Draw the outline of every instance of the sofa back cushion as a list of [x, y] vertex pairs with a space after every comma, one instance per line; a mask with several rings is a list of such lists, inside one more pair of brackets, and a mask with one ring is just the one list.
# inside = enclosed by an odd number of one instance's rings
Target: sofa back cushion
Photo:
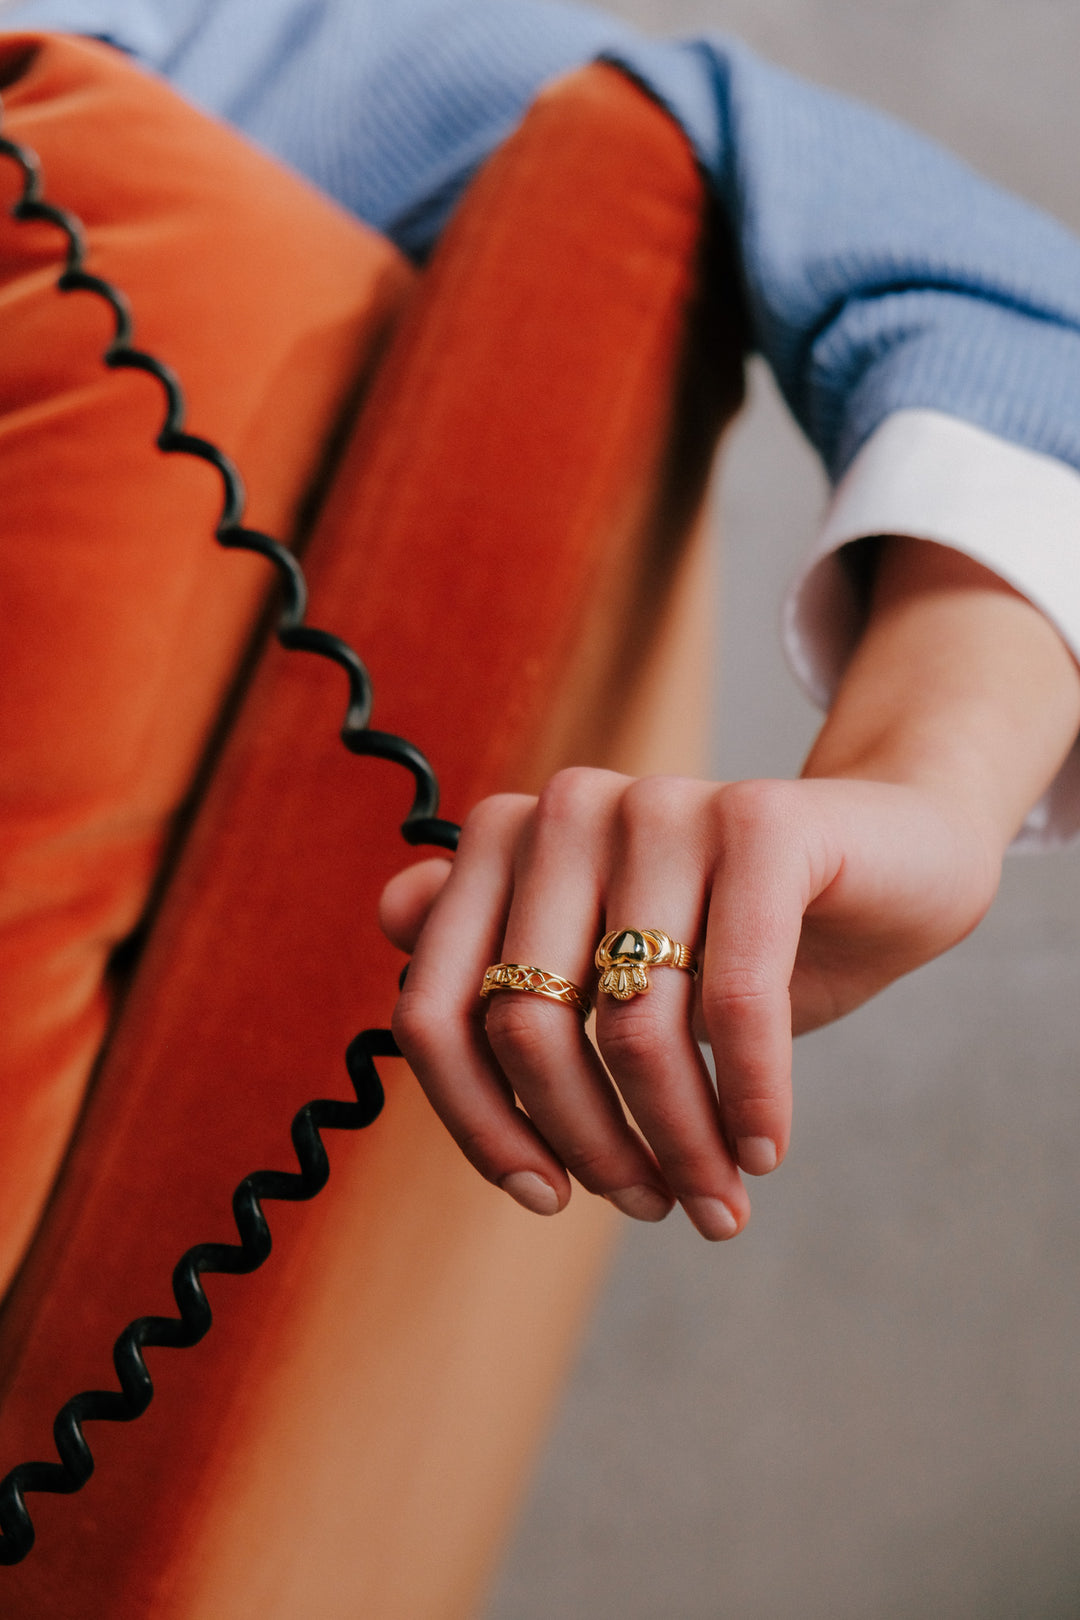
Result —
[[[481, 793], [534, 787], [545, 772], [573, 762], [639, 764], [623, 725], [641, 677], [662, 684], [649, 649], [674, 595], [715, 429], [738, 390], [737, 334], [732, 305], [705, 342], [696, 316], [706, 199], [691, 149], [675, 123], [622, 74], [599, 64], [550, 87], [469, 188], [397, 330], [337, 470], [307, 551], [312, 622], [346, 636], [370, 665], [375, 726], [404, 734], [427, 752], [441, 779], [444, 814], [460, 820]], [[386, 1061], [387, 1107], [369, 1131], [329, 1133], [330, 1183], [312, 1203], [266, 1205], [275, 1252], [255, 1276], [207, 1279], [215, 1326], [194, 1351], [152, 1353], [155, 1404], [139, 1423], [92, 1425], [97, 1473], [80, 1497], [31, 1497], [39, 1544], [2, 1587], [16, 1613], [69, 1620], [74, 1590], [87, 1613], [119, 1620], [444, 1620], [478, 1612], [482, 1584], [610, 1240], [614, 1211], [582, 1192], [556, 1221], [536, 1220], [469, 1168], [400, 1061]], [[342, 1053], [356, 1029], [388, 1022], [402, 961], [374, 925], [379, 886], [410, 857], [396, 829], [412, 798], [410, 777], [384, 760], [352, 758], [338, 741], [346, 688], [338, 668], [269, 646], [248, 689], [160, 908], [47, 1217], [0, 1321], [0, 1457], [45, 1456], [52, 1414], [73, 1389], [111, 1384], [111, 1338], [131, 1316], [172, 1309], [169, 1268], [190, 1243], [231, 1237], [230, 1192], [256, 1166], [292, 1167], [288, 1120], [311, 1097], [349, 1095]], [[686, 715], [707, 667], [677, 677], [672, 705]], [[685, 766], [666, 736], [647, 763]]]
[[[67, 243], [55, 224], [10, 218], [22, 182], [15, 162], [0, 157], [0, 692], [0, 1290], [18, 1259], [63, 1151], [111, 1012], [110, 956], [142, 919], [165, 852], [250, 639], [270, 578], [260, 559], [221, 552], [211, 536], [221, 513], [221, 482], [209, 466], [155, 449], [165, 401], [152, 377], [102, 365], [113, 317], [97, 295], [56, 290]], [[295, 536], [325, 449], [412, 283], [412, 273], [389, 245], [223, 126], [203, 116], [110, 48], [69, 38], [16, 35], [0, 39], [3, 135], [40, 155], [45, 196], [84, 221], [88, 270], [115, 282], [131, 299], [136, 344], [169, 363], [184, 381], [190, 430], [217, 442], [243, 468], [251, 523], [284, 538]]]

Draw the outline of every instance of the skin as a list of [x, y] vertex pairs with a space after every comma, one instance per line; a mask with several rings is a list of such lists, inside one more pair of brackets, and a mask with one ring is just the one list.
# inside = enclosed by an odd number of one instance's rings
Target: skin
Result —
[[[474, 1167], [529, 1209], [551, 1215], [566, 1205], [573, 1179], [638, 1219], [661, 1220], [677, 1200], [706, 1239], [729, 1239], [745, 1226], [751, 1208], [743, 1176], [767, 1173], [784, 1159], [791, 1128], [791, 1036], [832, 1021], [968, 935], [993, 900], [1006, 847], [1059, 768], [1080, 729], [1080, 671], [1049, 620], [998, 578], [955, 551], [896, 537], [881, 543], [867, 626], [799, 781], [704, 782], [677, 778], [632, 778], [585, 768], [562, 771], [537, 798], [507, 794], [484, 800], [468, 817], [456, 859], [419, 862], [397, 876], [383, 893], [384, 931], [414, 959], [393, 1020], [394, 1034], [437, 1112]], [[701, 976], [666, 968], [651, 972], [649, 992], [624, 1003], [600, 996], [592, 1045], [579, 1013], [535, 994], [500, 993], [483, 1003], [476, 992], [488, 963], [534, 963], [592, 989], [595, 943], [609, 928], [659, 927], [697, 951]], [[717, 1078], [714, 1088], [697, 1042], [712, 1046]]]

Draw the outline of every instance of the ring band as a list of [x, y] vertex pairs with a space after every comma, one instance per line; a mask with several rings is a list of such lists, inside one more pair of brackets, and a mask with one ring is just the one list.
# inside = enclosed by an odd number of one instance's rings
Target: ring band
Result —
[[620, 1000], [626, 1000], [649, 991], [648, 968], [661, 966], [681, 969], [696, 977], [698, 973], [697, 959], [689, 948], [658, 929], [617, 929], [605, 934], [595, 952], [595, 964], [601, 971], [598, 990]]
[[497, 991], [505, 990], [522, 991], [539, 995], [571, 1006], [587, 1017], [591, 1010], [591, 1000], [576, 984], [562, 977], [533, 966], [511, 963], [496, 963], [485, 969], [480, 995], [486, 997]]

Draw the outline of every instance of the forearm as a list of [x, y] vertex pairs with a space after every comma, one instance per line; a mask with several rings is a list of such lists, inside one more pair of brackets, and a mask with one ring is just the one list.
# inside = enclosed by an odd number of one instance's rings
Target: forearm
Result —
[[1060, 766], [1080, 729], [1080, 669], [1055, 629], [1043, 615], [1003, 581], [958, 552], [927, 542], [892, 537], [881, 544], [868, 623], [802, 775], [873, 780], [922, 787], [972, 820], [991, 850], [1003, 851]]

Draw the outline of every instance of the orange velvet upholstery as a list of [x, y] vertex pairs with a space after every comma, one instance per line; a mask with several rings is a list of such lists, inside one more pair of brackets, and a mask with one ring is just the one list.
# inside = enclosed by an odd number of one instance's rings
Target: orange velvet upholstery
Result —
[[[553, 87], [477, 180], [407, 310], [339, 466], [308, 549], [312, 620], [349, 637], [370, 665], [376, 688], [375, 724], [418, 742], [443, 779], [443, 813], [458, 819], [483, 792], [532, 785], [558, 763], [632, 755], [623, 722], [679, 569], [687, 515], [702, 487], [708, 440], [732, 394], [732, 343], [708, 356], [709, 387], [686, 361], [702, 238], [703, 188], [685, 141], [664, 113], [610, 68], [595, 68]], [[313, 1205], [267, 1205], [277, 1251], [254, 1278], [207, 1280], [217, 1323], [197, 1350], [148, 1353], [158, 1396], [138, 1424], [92, 1427], [98, 1474], [78, 1497], [30, 1497], [40, 1544], [23, 1565], [0, 1573], [0, 1612], [42, 1620], [297, 1620], [465, 1620], [474, 1607], [611, 1234], [608, 1206], [579, 1194], [557, 1222], [540, 1222], [476, 1179], [444, 1137], [402, 1064], [388, 1064], [386, 1113], [368, 1132], [331, 1141], [331, 1183]], [[51, 1414], [74, 1389], [111, 1385], [110, 1340], [132, 1315], [170, 1310], [169, 1267], [191, 1242], [230, 1236], [229, 1193], [251, 1168], [290, 1165], [286, 1122], [310, 1096], [346, 1094], [342, 1049], [358, 1027], [387, 1022], [400, 963], [373, 926], [377, 890], [406, 857], [395, 829], [411, 796], [404, 772], [347, 756], [335, 738], [345, 696], [338, 672], [270, 646], [259, 663], [166, 892], [56, 1193], [0, 1323], [0, 1458], [48, 1455]], [[687, 436], [672, 427], [690, 394], [701, 406]]]
[[[267, 585], [266, 566], [248, 556], [223, 557], [210, 538], [221, 504], [220, 484], [208, 467], [154, 450], [164, 406], [158, 385], [142, 374], [106, 371], [100, 358], [113, 329], [108, 308], [89, 293], [58, 294], [54, 285], [65, 242], [56, 226], [9, 219], [20, 176], [7, 159], [0, 161], [0, 599], [2, 606], [0, 745], [0, 1288], [4, 1287], [30, 1233], [64, 1147], [108, 1018], [109, 954], [140, 920], [166, 843], [252, 631]], [[389, 245], [107, 48], [71, 40], [15, 37], [0, 48], [5, 134], [39, 152], [47, 195], [80, 215], [87, 228], [90, 267], [127, 291], [136, 310], [136, 341], [179, 370], [189, 397], [189, 426], [228, 447], [244, 468], [253, 523], [290, 537], [326, 445], [413, 277]]]

